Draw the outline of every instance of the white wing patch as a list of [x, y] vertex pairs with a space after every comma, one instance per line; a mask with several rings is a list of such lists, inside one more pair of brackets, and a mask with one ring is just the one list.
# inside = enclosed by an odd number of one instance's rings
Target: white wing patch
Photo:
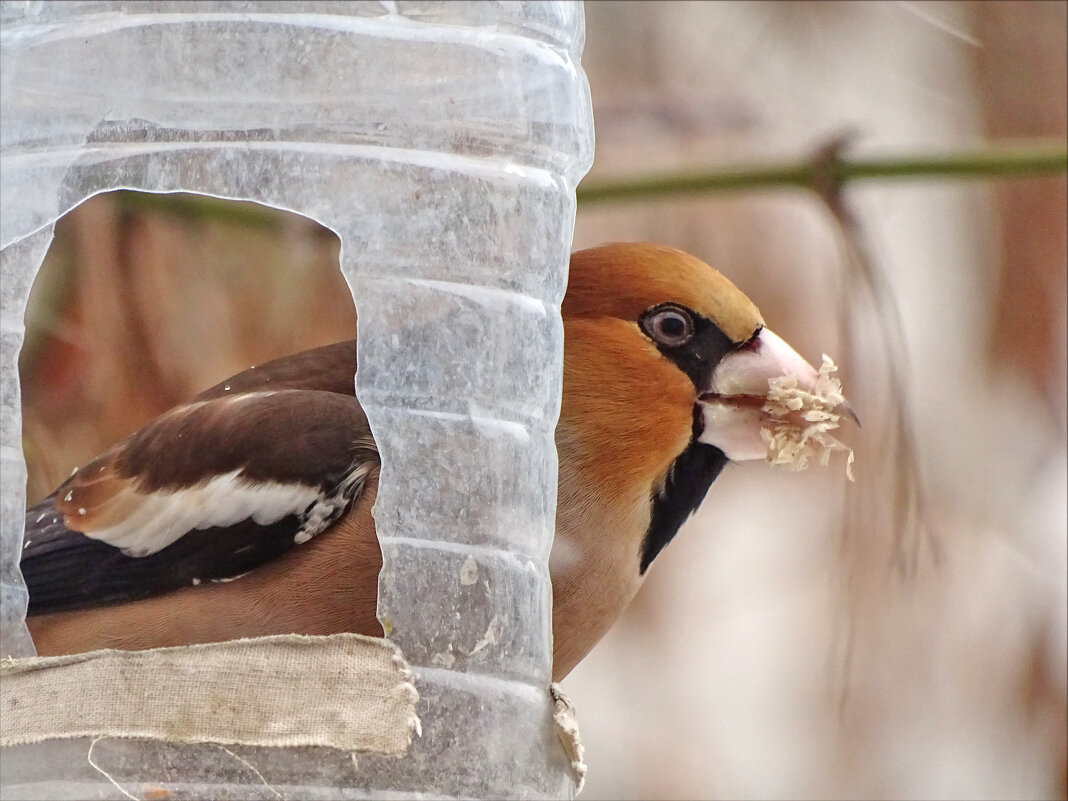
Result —
[[314, 505], [309, 509], [302, 528], [294, 535], [294, 544], [303, 544], [326, 529], [336, 518], [341, 511], [351, 500], [354, 494], [361, 489], [365, 480], [373, 468], [373, 464], [363, 463], [356, 466], [340, 483], [333, 494], [328, 496], [321, 495]]
[[[127, 556], [142, 557], [156, 553], [176, 541], [190, 530], [230, 526], [250, 518], [259, 525], [270, 525], [291, 514], [302, 514], [312, 504], [322, 500], [320, 489], [297, 483], [253, 482], [241, 478], [239, 469], [189, 488], [170, 492], [158, 491], [145, 495], [128, 486], [107, 503], [133, 506], [132, 513], [113, 525], [84, 532], [88, 536], [122, 549]], [[297, 534], [298, 538], [308, 529], [307, 525]]]

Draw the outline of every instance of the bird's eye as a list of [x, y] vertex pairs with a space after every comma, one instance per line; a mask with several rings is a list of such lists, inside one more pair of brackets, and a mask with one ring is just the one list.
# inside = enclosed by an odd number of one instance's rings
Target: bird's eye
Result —
[[643, 317], [642, 325], [647, 335], [659, 344], [670, 347], [674, 347], [686, 344], [694, 335], [694, 325], [692, 317], [688, 311], [680, 307], [672, 306], [664, 306], [653, 310]]

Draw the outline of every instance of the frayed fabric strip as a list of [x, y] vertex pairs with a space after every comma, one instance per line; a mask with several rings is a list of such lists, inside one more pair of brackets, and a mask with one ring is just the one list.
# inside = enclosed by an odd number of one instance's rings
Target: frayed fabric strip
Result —
[[407, 664], [397, 646], [387, 640], [351, 634], [318, 637], [282, 635], [219, 643], [139, 651], [104, 650], [69, 656], [27, 658], [0, 662], [0, 745], [5, 746], [64, 738], [100, 736], [155, 739], [173, 742], [287, 747], [318, 746], [395, 756], [403, 756], [421, 725], [415, 711], [418, 695]]

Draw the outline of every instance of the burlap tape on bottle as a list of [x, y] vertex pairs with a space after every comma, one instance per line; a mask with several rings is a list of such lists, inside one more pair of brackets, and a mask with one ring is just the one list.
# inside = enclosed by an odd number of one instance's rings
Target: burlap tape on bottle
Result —
[[414, 708], [418, 696], [401, 651], [387, 640], [348, 634], [317, 637], [282, 635], [212, 644], [139, 651], [102, 650], [78, 655], [4, 660], [0, 665], [0, 746], [82, 736], [144, 737], [174, 742], [202, 742], [263, 746], [320, 746], [398, 756], [404, 754], [420, 724]]

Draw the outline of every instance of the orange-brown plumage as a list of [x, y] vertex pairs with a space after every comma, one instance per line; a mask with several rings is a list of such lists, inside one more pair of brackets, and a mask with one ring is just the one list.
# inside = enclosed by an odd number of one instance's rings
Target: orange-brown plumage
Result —
[[561, 307], [565, 320], [583, 317], [612, 317], [624, 320], [636, 320], [643, 311], [657, 304], [672, 301], [700, 313], [717, 324], [728, 337], [738, 343], [745, 342], [764, 321], [752, 301], [721, 273], [693, 256], [678, 249], [645, 242], [625, 242], [608, 244], [573, 253], [567, 293]]
[[650, 486], [662, 476], [690, 440], [696, 392], [692, 383], [651, 345], [635, 323], [613, 317], [569, 319], [565, 322], [564, 389], [556, 443], [584, 478], [611, 493], [633, 485]]
[[[381, 558], [370, 510], [377, 489], [378, 455], [366, 419], [353, 393], [354, 342], [293, 355], [238, 374], [170, 411], [87, 466], [27, 514], [27, 544], [22, 562], [30, 590], [30, 628], [41, 654], [69, 653], [103, 647], [142, 648], [289, 632], [321, 634], [344, 631], [381, 635], [374, 609]], [[804, 384], [815, 371], [767, 330], [754, 303], [724, 277], [688, 253], [648, 243], [619, 243], [574, 253], [563, 310], [565, 345], [561, 415], [556, 435], [560, 472], [555, 538], [549, 564], [553, 589], [554, 678], [565, 676], [605, 633], [637, 591], [650, 564], [700, 502], [728, 459], [763, 458], [759, 407], [752, 399], [767, 392], [769, 380], [788, 373]]]

